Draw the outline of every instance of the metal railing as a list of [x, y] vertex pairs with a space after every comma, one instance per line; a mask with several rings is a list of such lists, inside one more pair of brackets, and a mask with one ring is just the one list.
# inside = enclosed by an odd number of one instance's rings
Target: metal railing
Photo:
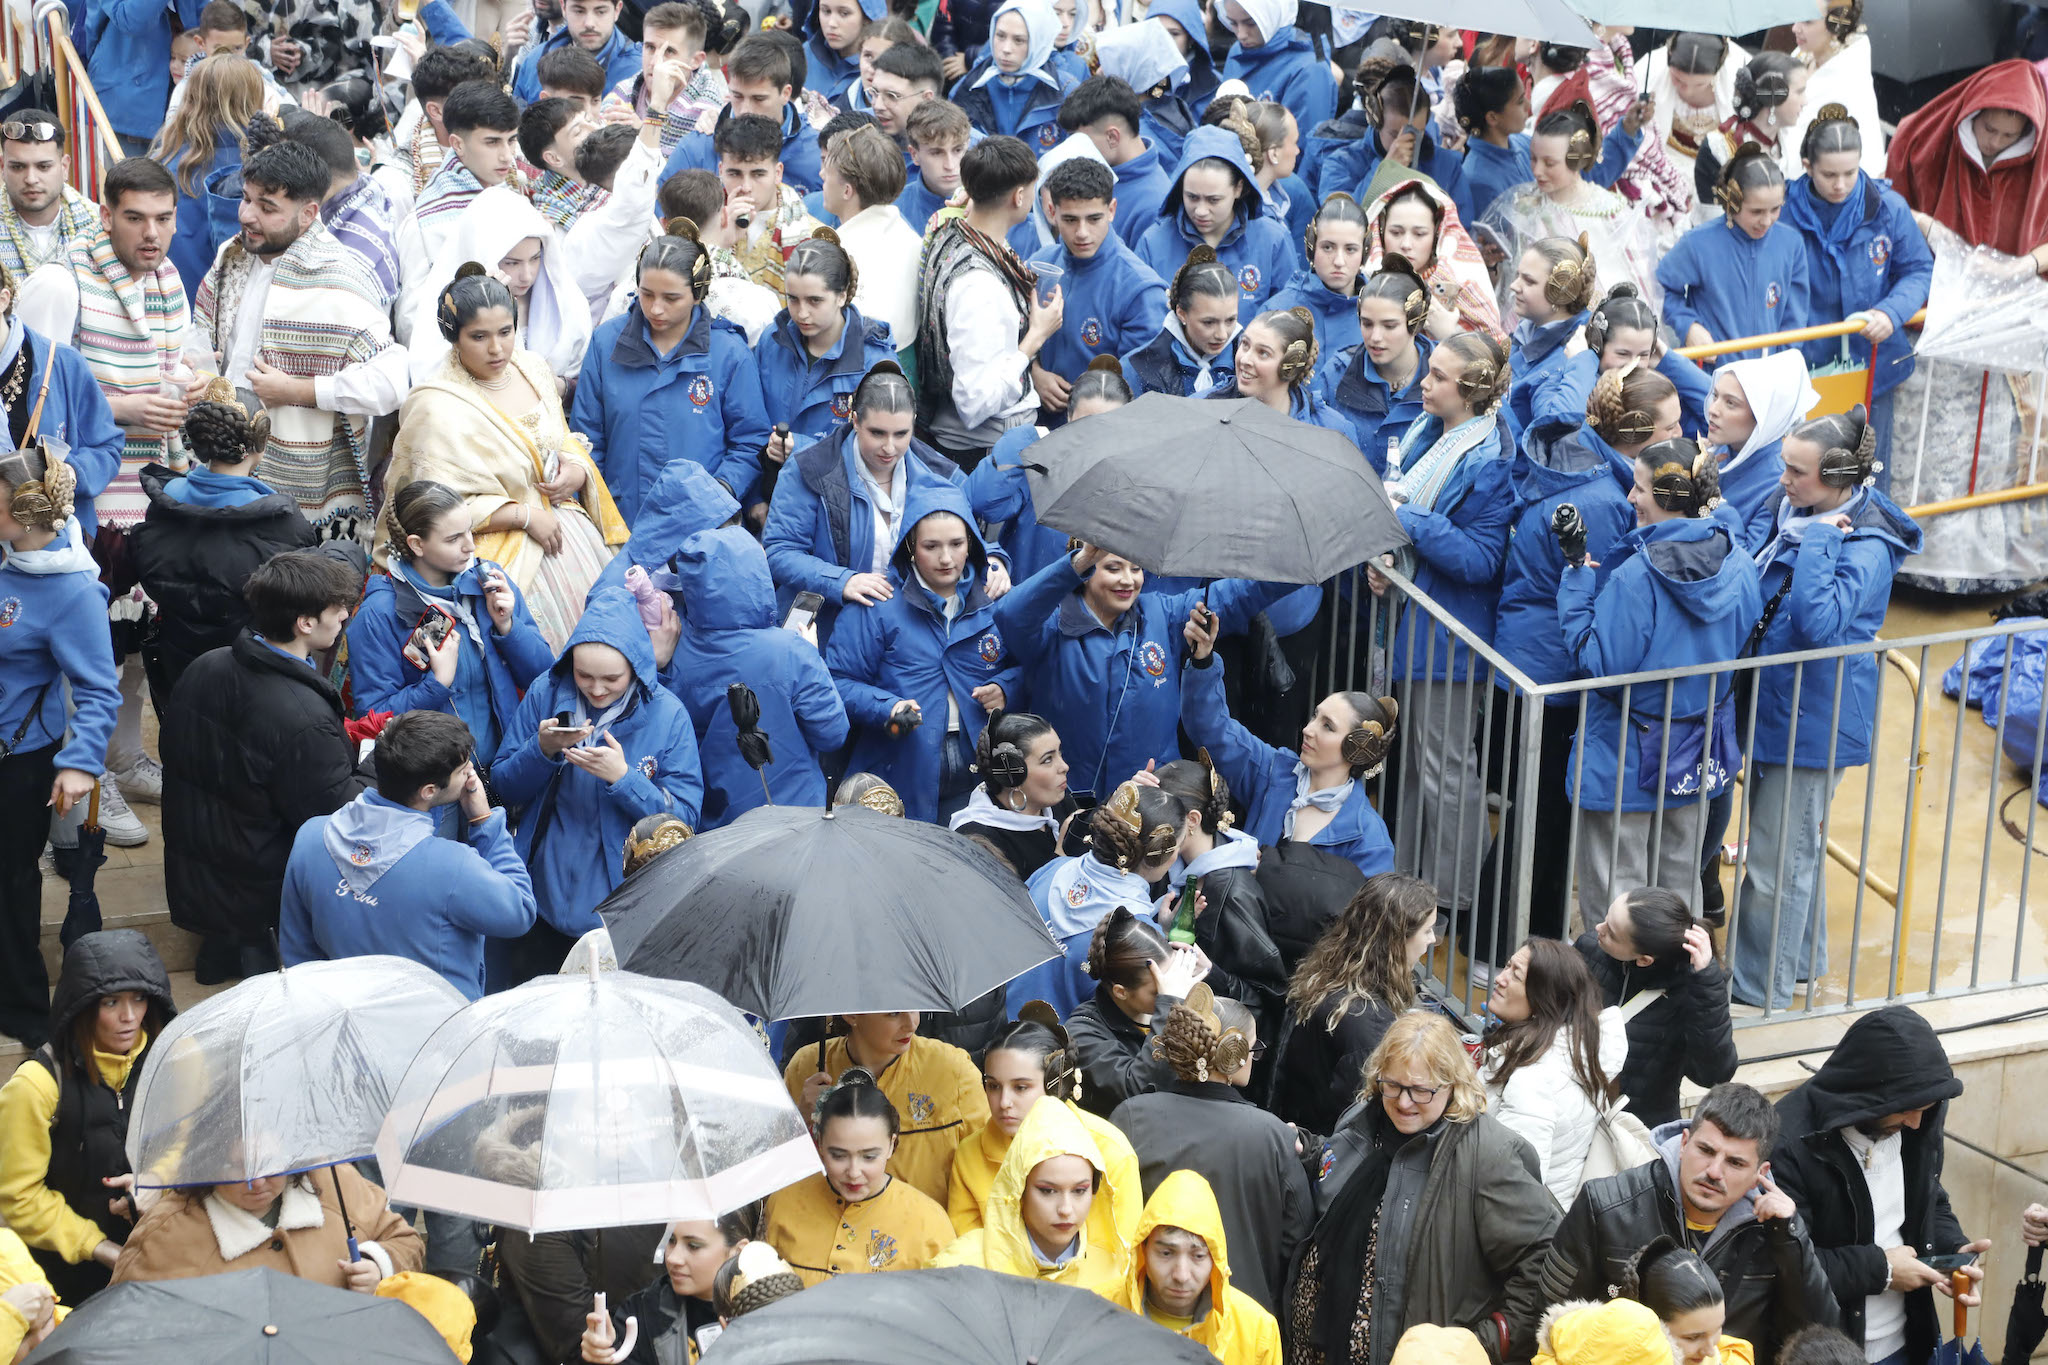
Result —
[[[1721, 876], [1720, 836], [1704, 837], [1718, 811], [1708, 782], [1683, 797], [1668, 794], [1679, 773], [1672, 746], [1688, 731], [1669, 720], [1687, 681], [1705, 679], [1704, 729], [1732, 707], [1744, 763], [1727, 788], [1727, 828], [1733, 853], [1720, 955], [1732, 968], [1749, 916], [1751, 940], [1771, 950], [1750, 983], [1773, 981], [1780, 937], [1804, 919], [1794, 960], [1833, 950], [1824, 968], [1802, 976], [1789, 1005], [1766, 1003], [1757, 1020], [1992, 990], [2048, 980], [2048, 946], [2025, 935], [2046, 724], [2038, 727], [2025, 768], [2004, 757], [2008, 705], [1990, 727], [1937, 689], [1946, 656], [1975, 642], [2027, 633], [2027, 622], [1588, 679], [1539, 684], [1403, 575], [1388, 569], [1386, 597], [1373, 596], [1360, 570], [1328, 585], [1309, 702], [1336, 690], [1392, 694], [1399, 706], [1399, 736], [1389, 768], [1369, 785], [1393, 837], [1397, 869], [1435, 883], [1450, 932], [1428, 967], [1469, 1017], [1483, 1010], [1486, 987], [1468, 968], [1475, 959], [1499, 964], [1531, 933], [1568, 937], [1591, 927], [1609, 896], [1655, 882], [1702, 907], [1702, 866]], [[1647, 809], [1619, 819], [1629, 764], [1617, 761], [1611, 787], [1589, 789], [1584, 770], [1589, 733], [1610, 724], [1618, 756], [1632, 748], [1664, 774]], [[1843, 700], [1857, 672], [1876, 672], [1867, 764], [1845, 763]], [[1851, 878], [1848, 943], [1829, 942], [1828, 864]], [[1758, 695], [1796, 717], [1779, 752], [1757, 752]], [[1826, 725], [1826, 761], [1794, 779], [1792, 743]], [[1801, 860], [1814, 868], [1813, 910], [1788, 903], [1787, 873]], [[1792, 809], [1795, 780], [1822, 792], [1818, 825], [1804, 827]], [[1802, 694], [1831, 687], [1831, 702], [1800, 717]], [[1751, 863], [1751, 839], [1778, 849], [1771, 867]], [[2000, 697], [2013, 670], [2010, 648], [2001, 667]], [[2025, 798], [2023, 823], [2004, 809]]]

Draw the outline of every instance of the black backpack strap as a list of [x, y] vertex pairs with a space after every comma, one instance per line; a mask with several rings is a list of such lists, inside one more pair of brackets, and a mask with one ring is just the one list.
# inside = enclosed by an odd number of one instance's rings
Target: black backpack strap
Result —
[[1738, 657], [1749, 657], [1756, 653], [1789, 592], [1792, 584], [1792, 575], [1788, 573], [1786, 580], [1767, 603], [1749, 635]]
[[30, 728], [37, 720], [51, 683], [47, 680], [37, 691], [19, 726], [11, 737], [0, 745], [0, 760], [12, 756]]

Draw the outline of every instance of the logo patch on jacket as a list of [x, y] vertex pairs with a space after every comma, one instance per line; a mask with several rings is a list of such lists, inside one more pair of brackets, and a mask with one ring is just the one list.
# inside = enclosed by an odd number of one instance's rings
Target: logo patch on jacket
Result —
[[1166, 672], [1166, 654], [1162, 645], [1155, 641], [1146, 641], [1140, 651], [1140, 662], [1146, 674], [1155, 679], [1164, 679]]
[[642, 775], [650, 781], [654, 779], [657, 770], [656, 759], [652, 754], [639, 759], [638, 768]]
[[835, 419], [843, 421], [848, 419], [852, 410], [853, 395], [849, 392], [834, 394], [831, 400], [830, 407]]
[[1037, 140], [1040, 148], [1044, 150], [1053, 148], [1060, 139], [1061, 131], [1057, 122], [1049, 122], [1040, 125], [1037, 134]]
[[1335, 1154], [1333, 1148], [1326, 1142], [1321, 1153], [1318, 1169], [1318, 1180], [1326, 1178], [1334, 1167], [1335, 1161]]
[[980, 658], [989, 665], [995, 665], [1001, 657], [1002, 643], [997, 633], [992, 630], [983, 634], [977, 643], [977, 650]]
[[867, 1260], [870, 1270], [886, 1270], [896, 1258], [897, 1250], [897, 1240], [879, 1229], [871, 1229], [867, 1250]]
[[1775, 309], [1781, 300], [1781, 288], [1775, 280], [1767, 286], [1765, 293], [1765, 305], [1767, 309]]
[[1238, 273], [1238, 279], [1241, 290], [1247, 296], [1255, 294], [1259, 287], [1261, 279], [1261, 273], [1255, 264], [1245, 264]]
[[1085, 345], [1091, 349], [1099, 348], [1103, 337], [1103, 331], [1099, 319], [1090, 316], [1083, 322], [1080, 335]]
[[688, 390], [688, 395], [692, 404], [700, 408], [709, 404], [714, 394], [714, 386], [709, 376], [698, 376], [691, 383]]
[[1874, 270], [1881, 272], [1886, 269], [1891, 254], [1892, 240], [1888, 235], [1881, 234], [1872, 239], [1868, 247], [1868, 256]]
[[9, 627], [19, 619], [22, 607], [21, 599], [12, 596], [0, 601], [0, 630]]
[[912, 1091], [908, 1096], [908, 1106], [912, 1121], [920, 1124], [930, 1122], [936, 1115], [936, 1105], [931, 1096]]
[[374, 855], [372, 848], [365, 842], [357, 842], [350, 851], [350, 862], [359, 867], [367, 867], [372, 862]]
[[1090, 890], [1088, 883], [1084, 880], [1078, 880], [1068, 890], [1065, 897], [1070, 907], [1077, 909], [1083, 905], [1088, 898]]

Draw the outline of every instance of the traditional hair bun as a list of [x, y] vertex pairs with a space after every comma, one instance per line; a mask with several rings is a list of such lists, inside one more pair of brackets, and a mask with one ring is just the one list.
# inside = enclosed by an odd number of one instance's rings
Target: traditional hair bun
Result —
[[62, 528], [74, 512], [76, 474], [57, 450], [48, 446], [41, 446], [45, 466], [40, 477], [13, 486], [10, 495], [9, 513], [12, 519], [31, 530], [52, 531]]
[[474, 261], [466, 261], [458, 267], [453, 277], [455, 281], [486, 275], [486, 269], [481, 263]]
[[1095, 357], [1085, 368], [1084, 373], [1092, 371], [1122, 374], [1121, 362], [1118, 357], [1112, 354], [1104, 354]]
[[1384, 763], [1392, 744], [1399, 709], [1397, 701], [1390, 696], [1373, 699], [1385, 717], [1385, 722], [1361, 717], [1360, 722], [1348, 731], [1341, 742], [1340, 753], [1346, 763], [1366, 777], [1375, 776]]
[[687, 216], [678, 216], [663, 221], [663, 234], [695, 243], [701, 243], [701, 230], [696, 222]]
[[1837, 42], [1844, 41], [1855, 33], [1861, 24], [1863, 9], [1863, 0], [1830, 0], [1825, 11], [1824, 22], [1828, 32]]

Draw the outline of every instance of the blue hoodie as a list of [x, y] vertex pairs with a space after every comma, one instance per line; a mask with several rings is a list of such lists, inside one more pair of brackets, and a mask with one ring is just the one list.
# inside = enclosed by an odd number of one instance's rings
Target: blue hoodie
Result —
[[[908, 819], [936, 821], [943, 746], [948, 734], [949, 702], [958, 709], [959, 732], [971, 745], [987, 723], [987, 712], [972, 693], [990, 683], [1001, 687], [1006, 699], [1022, 699], [1020, 671], [1006, 650], [985, 587], [989, 558], [964, 491], [949, 484], [926, 485], [908, 499], [903, 535], [889, 565], [896, 596], [875, 606], [853, 606], [842, 616], [825, 656], [850, 718], [860, 726], [847, 769], [880, 775], [901, 794]], [[943, 512], [956, 516], [967, 526], [969, 565], [958, 582], [958, 613], [948, 622], [939, 597], [923, 584], [912, 565], [913, 538], [919, 521]], [[886, 726], [893, 707], [904, 698], [917, 702], [924, 721], [901, 737], [891, 737]]]
[[1002, 527], [1001, 538], [1013, 579], [1020, 582], [1068, 553], [1068, 535], [1038, 524], [1025, 467], [1026, 449], [1044, 434], [1040, 428], [1024, 424], [1005, 433], [967, 478], [965, 489], [975, 516], [982, 524]]
[[[297, 832], [285, 872], [280, 909], [279, 948], [283, 966], [375, 954], [403, 957], [430, 968], [471, 1001], [485, 993], [484, 939], [515, 939], [532, 928], [537, 910], [532, 883], [506, 825], [506, 811], [494, 808], [480, 823], [461, 821], [463, 841], [435, 836], [436, 813], [419, 811], [389, 800], [372, 788], [335, 813], [310, 819]], [[355, 890], [325, 843], [330, 826], [337, 826], [369, 857], [384, 843], [405, 849], [365, 889]]]
[[[606, 565], [586, 597], [586, 603], [605, 587], [624, 587], [627, 569], [638, 566], [652, 576], [670, 573], [685, 541], [698, 532], [723, 526], [738, 516], [741, 507], [731, 493], [700, 465], [688, 460], [675, 462], [663, 471], [647, 501], [647, 506], [625, 546]], [[678, 586], [671, 582], [661, 584], [673, 593]]]
[[[1755, 565], [1724, 524], [1712, 518], [1682, 518], [1637, 528], [1625, 535], [1599, 571], [1586, 566], [1564, 568], [1558, 591], [1558, 615], [1566, 648], [1582, 676], [1595, 677], [1730, 661], [1738, 656], [1762, 608]], [[1717, 711], [1729, 702], [1730, 673], [1682, 677], [1673, 684], [1668, 713], [1663, 686], [1639, 687], [1629, 693], [1630, 717], [1624, 725], [1620, 689], [1590, 693], [1568, 783], [1582, 809], [1613, 811], [1619, 763], [1621, 811], [1656, 811], [1661, 796], [1638, 785], [1637, 729], [1644, 725], [1660, 736], [1664, 718], [1705, 719], [1710, 685]]]
[[[1066, 272], [1062, 282], [1063, 324], [1045, 343], [1036, 360], [1046, 370], [1072, 382], [1100, 355], [1118, 357], [1149, 339], [1166, 309], [1166, 289], [1161, 277], [1113, 232], [1100, 244], [1092, 258], [1078, 260], [1058, 241], [1035, 252], [1030, 261], [1058, 265]], [[1046, 415], [1054, 426], [1064, 421], [1064, 413]]]
[[[1665, 291], [1664, 320], [1683, 342], [1694, 323], [1702, 326], [1719, 342], [1807, 327], [1812, 323], [1806, 242], [1797, 230], [1779, 221], [1758, 241], [1724, 216], [1691, 230], [1674, 243], [1657, 266], [1657, 280]], [[1750, 350], [1722, 357], [1720, 364], [1765, 352]]]
[[145, 140], [154, 138], [163, 124], [170, 93], [169, 63], [173, 37], [173, 13], [181, 30], [196, 29], [205, 0], [179, 0], [172, 6], [161, 0], [81, 0], [72, 27], [72, 37], [87, 66], [87, 75], [115, 132], [127, 137]]
[[1421, 356], [1407, 384], [1397, 395], [1379, 373], [1361, 343], [1336, 353], [1322, 368], [1316, 381], [1316, 396], [1351, 422], [1357, 443], [1376, 473], [1385, 476], [1388, 445], [1397, 442], [1423, 413], [1420, 386], [1436, 343], [1425, 332], [1414, 337]]
[[[514, 596], [512, 628], [502, 635], [496, 631], [483, 597], [484, 570], [498, 567], [475, 559], [446, 590], [429, 587], [406, 566], [395, 570], [405, 581], [391, 574], [372, 574], [361, 604], [346, 626], [354, 702], [362, 709], [401, 712], [423, 710], [456, 714], [469, 726], [480, 761], [489, 767], [518, 708], [524, 687], [551, 664], [553, 656], [515, 582], [505, 576]], [[484, 635], [481, 644], [463, 631], [454, 686], [444, 686], [430, 670], [421, 671], [404, 659], [403, 649], [429, 603], [448, 609], [458, 593]]]
[[1045, 1000], [1064, 1018], [1095, 995], [1096, 985], [1084, 969], [1096, 926], [1120, 905], [1140, 919], [1149, 919], [1153, 909], [1151, 888], [1138, 873], [1110, 867], [1090, 852], [1075, 857], [1055, 857], [1041, 866], [1028, 880], [1027, 889], [1041, 917], [1062, 948], [1063, 955], [1038, 965], [1009, 983], [1012, 1016], [1025, 1000]]
[[[1692, 439], [1703, 439], [1706, 428], [1705, 410], [1712, 390], [1712, 380], [1695, 362], [1673, 349], [1662, 350], [1655, 366], [1656, 371], [1672, 382], [1680, 397], [1682, 433]], [[1588, 349], [1570, 357], [1564, 362], [1571, 373], [1569, 382], [1575, 390], [1581, 389], [1589, 396], [1599, 376], [1600, 357]]]
[[[59, 745], [54, 765], [97, 775], [103, 772], [106, 747], [121, 700], [107, 614], [109, 598], [75, 517], [43, 551], [7, 553], [0, 566], [0, 710], [0, 742], [22, 754]], [[75, 710], [67, 720], [67, 686]]]
[[952, 88], [949, 98], [967, 114], [972, 128], [983, 137], [1004, 134], [1020, 138], [1040, 157], [1068, 136], [1058, 123], [1058, 109], [1078, 83], [1072, 73], [1049, 60], [1045, 68], [1058, 80], [1056, 86], [1031, 77], [1009, 86], [999, 77], [977, 85], [993, 67], [992, 59], [985, 58], [969, 70]]
[[[1495, 626], [1494, 646], [1536, 683], [1557, 682], [1580, 676], [1565, 646], [1558, 618], [1558, 583], [1566, 565], [1550, 526], [1559, 505], [1573, 503], [1585, 523], [1589, 558], [1605, 564], [1613, 546], [1634, 527], [1635, 517], [1618, 478], [1622, 458], [1589, 427], [1567, 433], [1532, 433], [1512, 455], [1510, 477], [1515, 499]], [[1545, 699], [1548, 705], [1577, 705], [1575, 696], [1561, 695]]]
[[1289, 174], [1265, 190], [1265, 208], [1267, 213], [1282, 224], [1291, 243], [1304, 243], [1307, 229], [1317, 210], [1318, 205], [1311, 189], [1300, 174]]
[[825, 356], [813, 358], [785, 308], [755, 349], [767, 420], [789, 425], [792, 451], [800, 450], [824, 438], [834, 425], [850, 418], [853, 394], [870, 368], [883, 360], [896, 360], [896, 346], [887, 322], [866, 319], [848, 304], [840, 338]]
[[[1263, 845], [1277, 844], [1283, 837], [1286, 818], [1298, 789], [1299, 754], [1258, 740], [1228, 712], [1222, 660], [1212, 654], [1209, 663], [1192, 665], [1184, 674], [1181, 720], [1191, 741], [1207, 749], [1234, 796], [1248, 811], [1243, 831]], [[1364, 783], [1356, 781], [1332, 820], [1307, 842], [1352, 862], [1366, 878], [1395, 870], [1393, 847], [1383, 820], [1371, 803]]]
[[[555, 665], [532, 681], [492, 770], [494, 783], [508, 804], [525, 806], [516, 842], [531, 874], [541, 918], [572, 939], [601, 924], [595, 908], [620, 884], [626, 835], [641, 817], [666, 812], [695, 827], [704, 790], [693, 724], [684, 705], [658, 682], [651, 642], [630, 593], [620, 587], [595, 593]], [[578, 644], [605, 644], [623, 654], [632, 668], [628, 707], [606, 732], [625, 751], [626, 771], [616, 783], [607, 783], [558, 757], [550, 759], [539, 749], [538, 734], [542, 722], [562, 712], [597, 714], [582, 698], [573, 676], [572, 655]]]
[[1117, 236], [1127, 246], [1134, 248], [1147, 230], [1160, 219], [1160, 206], [1171, 188], [1166, 168], [1177, 160], [1179, 152], [1165, 153], [1160, 144], [1147, 138], [1144, 151], [1115, 168], [1117, 207], [1114, 225]]
[[1503, 413], [1517, 442], [1533, 428], [1559, 427], [1574, 428], [1584, 423], [1592, 384], [1583, 367], [1572, 367], [1565, 343], [1578, 334], [1590, 315], [1584, 311], [1541, 326], [1526, 318], [1519, 320], [1510, 339], [1511, 384]]
[[[518, 61], [512, 80], [512, 94], [524, 105], [531, 104], [543, 96], [537, 67], [547, 53], [571, 46], [576, 41], [565, 23], [558, 27], [526, 52]], [[606, 71], [604, 89], [608, 91], [639, 76], [642, 69], [643, 55], [642, 46], [616, 27], [609, 38], [597, 51], [589, 53]]]
[[1168, 279], [1184, 265], [1189, 252], [1204, 240], [1190, 222], [1182, 206], [1182, 181], [1196, 162], [1217, 158], [1229, 164], [1237, 173], [1240, 188], [1232, 222], [1216, 250], [1219, 259], [1237, 276], [1240, 288], [1240, 320], [1247, 322], [1263, 309], [1263, 301], [1294, 273], [1296, 253], [1284, 227], [1264, 211], [1264, 200], [1239, 140], [1221, 127], [1203, 127], [1190, 133], [1160, 208], [1160, 219], [1141, 238], [1136, 252], [1161, 279]]
[[177, 180], [176, 228], [166, 254], [178, 271], [190, 295], [195, 296], [221, 245], [240, 231], [234, 212], [239, 210], [242, 151], [240, 143], [224, 129], [211, 164], [193, 171], [194, 192], [187, 193], [181, 171], [170, 166], [171, 157], [157, 156]]
[[[818, 756], [839, 750], [848, 735], [847, 714], [819, 651], [799, 634], [779, 628], [774, 590], [763, 551], [750, 534], [737, 526], [692, 534], [680, 550], [678, 572], [686, 608], [668, 682], [690, 711], [704, 771], [703, 829], [716, 828], [765, 803], [762, 776], [775, 804], [823, 807], [827, 794]], [[760, 704], [760, 728], [770, 741], [771, 763], [758, 774], [740, 756], [726, 688], [737, 681], [749, 685]]]
[[[858, 40], [852, 57], [840, 55], [829, 47], [821, 30], [814, 30], [802, 46], [806, 65], [804, 86], [807, 91], [815, 91], [828, 101], [843, 105], [849, 103], [843, 98], [850, 90], [858, 95], [861, 70]], [[871, 112], [862, 106], [857, 112]]]
[[[1483, 640], [1492, 643], [1503, 566], [1515, 504], [1510, 461], [1511, 445], [1504, 420], [1496, 420], [1479, 443], [1464, 453], [1430, 511], [1407, 502], [1395, 507], [1397, 518], [1414, 545], [1416, 585]], [[1396, 678], [1465, 679], [1473, 665], [1470, 649], [1455, 643], [1446, 626], [1432, 622], [1428, 639], [1409, 637], [1415, 621], [1430, 619], [1420, 612], [1404, 612], [1392, 648]], [[1443, 432], [1442, 419], [1424, 415], [1411, 429], [1403, 465], [1411, 469]]]
[[1301, 305], [1310, 311], [1319, 356], [1329, 356], [1338, 351], [1357, 346], [1362, 342], [1362, 330], [1358, 319], [1356, 296], [1336, 293], [1309, 267], [1295, 272], [1286, 285], [1268, 300], [1267, 310], [1284, 311]]
[[41, 392], [47, 375], [48, 387], [38, 431], [68, 444], [67, 461], [77, 478], [73, 510], [88, 546], [97, 531], [95, 501], [119, 472], [126, 439], [84, 357], [72, 345], [55, 343], [31, 329], [21, 326], [22, 344], [31, 351], [31, 370], [25, 392], [32, 395]]
[[681, 341], [669, 355], [658, 356], [636, 298], [624, 314], [601, 325], [593, 335], [573, 399], [569, 425], [591, 439], [593, 457], [629, 527], [637, 523], [643, 501], [671, 462], [685, 458], [706, 467], [745, 504], [759, 481], [761, 453], [770, 435], [757, 366], [743, 331], [697, 306]]
[[[1893, 580], [1906, 557], [1922, 550], [1921, 528], [1879, 489], [1863, 487], [1843, 510], [1852, 523], [1846, 532], [1820, 520], [1807, 525], [1795, 540], [1774, 535], [1788, 508], [1782, 496], [1773, 510], [1773, 536], [1761, 553], [1759, 593], [1767, 602], [1789, 583], [1790, 587], [1755, 653], [1762, 657], [1874, 640], [1886, 617]], [[1784, 764], [1790, 732], [1797, 728], [1790, 759], [1797, 767], [1826, 769], [1832, 756], [1837, 769], [1869, 762], [1881, 661], [1867, 652], [1842, 661], [1840, 710], [1836, 713], [1837, 661], [1826, 659], [1762, 669], [1755, 703], [1751, 755], [1756, 763]], [[1795, 667], [1799, 670], [1797, 727], [1791, 714]]]
[[[1823, 320], [1844, 319], [1857, 312], [1880, 311], [1889, 316], [1895, 331], [1876, 351], [1875, 395], [1885, 395], [1914, 372], [1913, 339], [1904, 324], [1928, 302], [1934, 258], [1905, 201], [1885, 183], [1862, 175], [1842, 206], [1827, 205], [1814, 191], [1807, 176], [1789, 185], [1782, 221], [1801, 235], [1807, 248], [1810, 317]], [[1841, 359], [1844, 338], [1807, 343], [1803, 348], [1813, 368]], [[1850, 353], [1861, 363], [1870, 360], [1870, 344], [1859, 337], [1847, 338]]]
[[[1225, 63], [1223, 78], [1243, 80], [1253, 99], [1283, 103], [1293, 114], [1301, 130], [1315, 129], [1336, 113], [1337, 86], [1326, 59], [1316, 52], [1311, 38], [1291, 25], [1269, 34], [1260, 46], [1248, 50], [1234, 42]], [[1190, 30], [1198, 46], [1205, 41], [1206, 29]]]
[[[1169, 311], [1166, 321], [1143, 346], [1123, 355], [1123, 375], [1134, 397], [1147, 392], [1158, 391], [1184, 397], [1199, 397], [1195, 385], [1203, 368], [1187, 344], [1177, 318]], [[1208, 362], [1212, 388], [1234, 380], [1235, 343], [1238, 333], [1234, 331], [1222, 350]]]
[[[1178, 757], [1181, 665], [1185, 649], [1182, 631], [1192, 606], [1204, 596], [1200, 588], [1170, 595], [1141, 590], [1111, 630], [1102, 625], [1082, 600], [1082, 578], [1074, 572], [1071, 558], [1061, 557], [1014, 588], [997, 603], [994, 619], [1002, 640], [1022, 667], [1031, 707], [1059, 731], [1073, 789], [1104, 797], [1148, 762]], [[1226, 633], [1243, 633], [1255, 615], [1288, 594], [1289, 586], [1227, 579], [1212, 584], [1207, 599]]]
[[1146, 9], [1146, 19], [1171, 19], [1191, 41], [1186, 58], [1190, 66], [1186, 80], [1172, 92], [1183, 101], [1196, 121], [1211, 101], [1221, 80], [1208, 49], [1206, 19], [1198, 0], [1154, 0]]
[[[822, 188], [821, 155], [816, 132], [799, 112], [797, 100], [786, 102], [782, 117], [783, 137], [781, 160], [783, 182], [804, 193]], [[661, 184], [686, 169], [700, 169], [718, 174], [718, 159], [713, 135], [693, 130], [684, 134], [671, 152], [660, 174]], [[718, 115], [717, 127], [721, 127], [732, 117], [729, 106]]]

